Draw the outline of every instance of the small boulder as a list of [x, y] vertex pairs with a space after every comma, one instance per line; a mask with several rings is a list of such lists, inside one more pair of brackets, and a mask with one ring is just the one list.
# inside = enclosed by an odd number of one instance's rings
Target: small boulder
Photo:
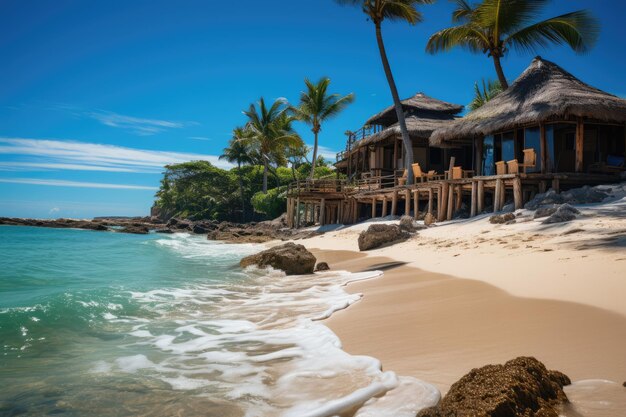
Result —
[[395, 225], [373, 224], [366, 230], [361, 232], [358, 238], [359, 251], [364, 251], [376, 248], [408, 238], [408, 233], [401, 230], [399, 226]]
[[489, 218], [489, 222], [492, 224], [503, 224], [515, 221], [515, 214], [513, 213], [505, 213], [507, 214], [498, 215], [494, 215]]
[[315, 256], [302, 245], [296, 244], [291, 242], [271, 248], [254, 255], [243, 258], [239, 263], [242, 268], [252, 265], [262, 268], [269, 266], [273, 268], [282, 270], [288, 275], [300, 275], [313, 273], [316, 260]]
[[568, 401], [567, 397], [563, 390], [563, 386], [571, 384], [570, 379], [565, 375], [557, 371], [550, 371], [537, 359], [530, 357], [520, 357], [501, 365], [488, 365], [478, 369], [474, 369], [450, 387], [448, 392], [438, 405], [421, 411], [417, 417], [472, 416], [494, 417], [498, 416], [521, 417], [558, 417], [560, 405]]
[[432, 213], [427, 213], [424, 218], [424, 225], [426, 226], [430, 226], [436, 222], [436, 220]]
[[407, 232], [415, 232], [417, 229], [415, 222], [412, 216], [405, 215], [401, 217], [399, 224], [400, 230]]
[[557, 210], [541, 223], [545, 224], [549, 224], [567, 222], [576, 219], [577, 215], [580, 214], [580, 211], [568, 204], [564, 204], [559, 206]]
[[319, 262], [315, 267], [314, 271], [317, 272], [321, 271], [325, 271], [330, 270], [330, 269], [329, 265], [325, 262]]
[[534, 214], [533, 218], [536, 219], [550, 216], [556, 212], [559, 206], [560, 205], [548, 205], [546, 206], [538, 207]]
[[211, 230], [200, 224], [195, 224], [194, 226], [193, 224], [192, 232], [195, 234], [206, 234]]
[[150, 233], [148, 227], [144, 226], [138, 226], [130, 225], [128, 226], [123, 228], [119, 230], [118, 231], [122, 233], [137, 234], [146, 234]]

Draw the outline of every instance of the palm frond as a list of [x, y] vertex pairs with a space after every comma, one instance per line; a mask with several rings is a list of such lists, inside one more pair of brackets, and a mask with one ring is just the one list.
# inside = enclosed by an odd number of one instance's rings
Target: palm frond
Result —
[[489, 41], [488, 34], [481, 32], [481, 30], [470, 23], [465, 24], [444, 29], [432, 35], [427, 42], [426, 51], [431, 54], [443, 51], [448, 51], [458, 46], [475, 53], [481, 52], [485, 49], [489, 47]]
[[450, 0], [456, 4], [456, 8], [453, 12], [452, 17], [452, 21], [457, 23], [464, 22], [471, 20], [471, 17], [474, 11], [471, 5], [465, 0]]
[[522, 29], [508, 36], [505, 41], [509, 46], [520, 51], [535, 51], [537, 47], [545, 48], [552, 44], [564, 44], [570, 46], [576, 53], [584, 53], [589, 51], [597, 41], [600, 31], [599, 24], [596, 18], [587, 11], [581, 10], [545, 20]]

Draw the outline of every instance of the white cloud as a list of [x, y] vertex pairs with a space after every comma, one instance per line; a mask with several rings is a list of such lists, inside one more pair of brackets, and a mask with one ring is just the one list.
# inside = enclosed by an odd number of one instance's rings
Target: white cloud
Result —
[[110, 145], [81, 142], [39, 139], [11, 138], [0, 138], [0, 154], [7, 154], [27, 156], [37, 160], [25, 162], [4, 162], [5, 168], [12, 166], [17, 169], [20, 164], [39, 164], [41, 168], [58, 169], [129, 172], [137, 172], [150, 173], [159, 172], [165, 165], [185, 162], [193, 160], [205, 160], [220, 168], [229, 168], [233, 165], [219, 159], [218, 156], [202, 154], [147, 150]]
[[334, 150], [324, 146], [318, 146], [318, 156], [322, 156], [325, 159], [331, 162], [335, 162], [336, 158], [337, 151]]
[[155, 191], [159, 187], [133, 185], [127, 184], [96, 183], [92, 182], [84, 182], [48, 179], [18, 178], [12, 178], [6, 179], [0, 178], [0, 183], [26, 184], [33, 185], [55, 186], [64, 187], [96, 188], [115, 189], [146, 190], [150, 190]]
[[192, 122], [184, 122], [165, 120], [141, 118], [123, 115], [107, 111], [89, 111], [82, 114], [93, 119], [94, 119], [107, 126], [130, 130], [139, 135], [146, 136], [162, 132], [168, 129], [180, 129], [198, 123]]
[[22, 162], [14, 161], [16, 162], [9, 161], [11, 162], [0, 162], [0, 171], [37, 171], [60, 170], [93, 171], [115, 172], [138, 173], [160, 173], [161, 169], [156, 168], [152, 170], [148, 169], [139, 169], [122, 167], [79, 164], [59, 163]]
[[61, 209], [57, 207], [53, 207], [53, 208], [49, 210], [49, 214], [51, 214], [51, 215], [59, 212], [60, 210]]
[[211, 141], [211, 139], [207, 137], [197, 136], [192, 136], [187, 138], [190, 138], [188, 139], [203, 141]]

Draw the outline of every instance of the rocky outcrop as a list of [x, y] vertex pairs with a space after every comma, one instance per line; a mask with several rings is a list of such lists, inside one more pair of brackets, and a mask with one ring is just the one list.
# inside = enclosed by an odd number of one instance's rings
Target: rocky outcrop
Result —
[[446, 417], [450, 416], [467, 417], [472, 416], [483, 417], [558, 417], [558, 410], [560, 405], [568, 401], [562, 387], [571, 383], [567, 376], [557, 371], [550, 371], [540, 362], [536, 359], [531, 357], [520, 357], [501, 365], [489, 365], [473, 370], [456, 382], [437, 406], [422, 410], [417, 417]]
[[328, 263], [324, 262], [319, 262], [315, 267], [314, 271], [317, 272], [330, 270]]
[[253, 265], [261, 268], [270, 267], [284, 271], [288, 275], [300, 275], [313, 273], [316, 260], [315, 256], [303, 246], [290, 242], [285, 244], [271, 248], [254, 255], [243, 258], [240, 262], [240, 266], [244, 268]]
[[549, 224], [567, 222], [576, 219], [580, 212], [579, 210], [575, 208], [568, 204], [562, 204], [541, 223], [545, 224]]
[[142, 225], [132, 224], [134, 225], [129, 225], [125, 227], [118, 230], [117, 231], [121, 233], [138, 234], [148, 234], [150, 230], [147, 226], [143, 225]]
[[489, 218], [489, 222], [492, 224], [508, 224], [512, 222], [515, 222], [515, 215], [512, 213], [505, 213], [507, 214], [498, 215], [494, 215]]
[[594, 187], [585, 186], [583, 187], [569, 190], [561, 193], [557, 193], [553, 190], [550, 190], [544, 193], [538, 194], [531, 200], [525, 204], [524, 208], [531, 210], [537, 210], [538, 208], [563, 204], [566, 203], [575, 205], [578, 204], [593, 204], [602, 202], [609, 196], [608, 192]]
[[399, 226], [395, 225], [373, 224], [366, 230], [361, 232], [358, 238], [359, 251], [364, 251], [376, 248], [403, 240], [409, 237], [408, 233], [401, 230]]

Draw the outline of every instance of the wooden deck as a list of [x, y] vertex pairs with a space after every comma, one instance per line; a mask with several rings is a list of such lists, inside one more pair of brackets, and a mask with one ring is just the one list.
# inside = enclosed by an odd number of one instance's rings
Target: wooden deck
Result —
[[352, 224], [362, 220], [390, 215], [412, 215], [418, 220], [425, 212], [436, 216], [437, 221], [451, 220], [453, 216], [465, 203], [471, 217], [486, 212], [500, 212], [508, 200], [514, 204], [515, 209], [519, 209], [536, 194], [552, 189], [558, 192], [563, 188], [572, 188], [620, 181], [619, 175], [570, 173], [532, 174], [521, 173], [489, 176], [477, 176], [469, 178], [420, 182], [410, 185], [396, 186], [396, 179], [379, 177], [374, 179], [348, 183], [344, 180], [329, 179], [300, 181], [291, 185], [287, 193], [287, 210], [289, 227], [298, 227], [316, 224], [322, 225], [339, 223]]

